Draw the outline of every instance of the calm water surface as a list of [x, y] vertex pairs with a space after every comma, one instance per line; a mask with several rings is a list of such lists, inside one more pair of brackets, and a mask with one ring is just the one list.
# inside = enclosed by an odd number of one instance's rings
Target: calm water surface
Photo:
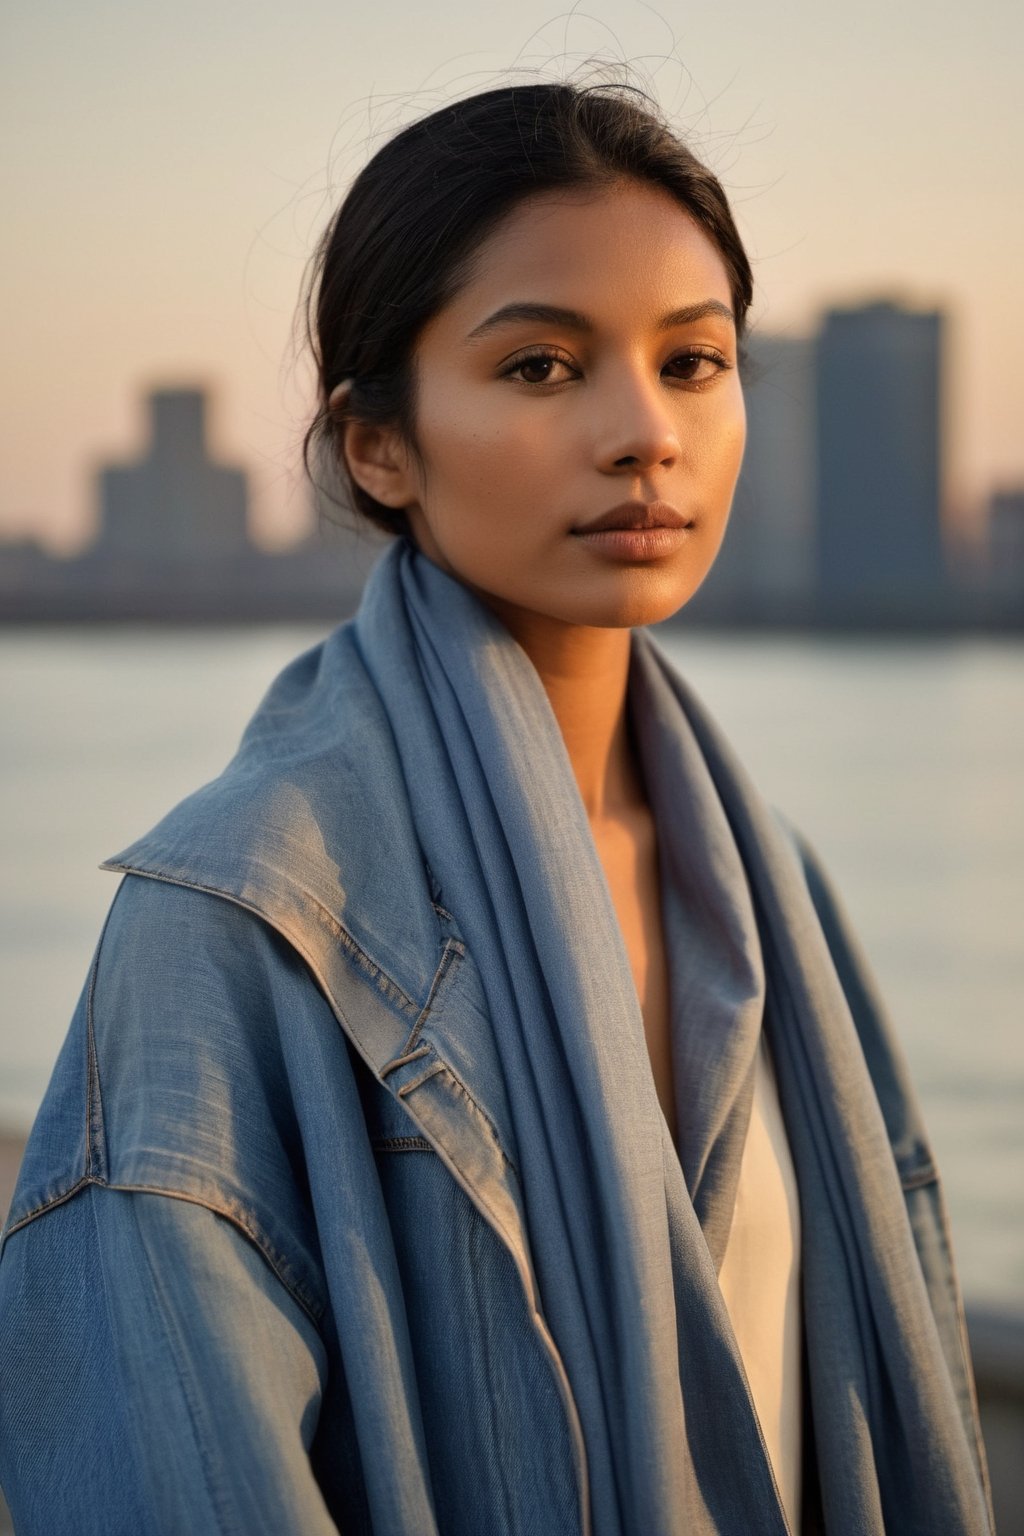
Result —
[[[1024, 686], [1024, 645], [1009, 640], [909, 643], [682, 637], [666, 642], [679, 666], [723, 727], [764, 794], [802, 827], [826, 862], [879, 979], [909, 1057], [948, 1192], [964, 1287], [969, 1300], [1024, 1304]], [[95, 867], [150, 826], [172, 803], [220, 770], [274, 673], [324, 632], [297, 628], [195, 632], [64, 630], [0, 633], [0, 1127], [26, 1128], [32, 1119], [86, 972], [116, 878]]]

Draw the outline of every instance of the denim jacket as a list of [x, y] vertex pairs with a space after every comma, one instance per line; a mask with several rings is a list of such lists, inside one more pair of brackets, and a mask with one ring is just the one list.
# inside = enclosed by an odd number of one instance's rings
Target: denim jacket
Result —
[[[354, 733], [323, 717], [296, 726], [283, 761], [280, 733], [260, 735], [258, 715], [244, 755], [107, 867], [124, 873], [29, 1145], [3, 1236], [0, 1270], [0, 1475], [20, 1536], [368, 1532], [410, 1536], [588, 1532], [585, 1456], [569, 1382], [545, 1319], [528, 1300], [529, 1255], [509, 1112], [478, 971], [404, 820], [402, 795], [388, 793], [398, 762], [367, 760]], [[891, 1035], [857, 944], [811, 848], [780, 818], [796, 845], [883, 1110], [939, 1332], [971, 1434], [977, 1422], [964, 1327], [939, 1183]], [[341, 718], [372, 706], [344, 672], [344, 633], [302, 658], [309, 674], [333, 665]]]

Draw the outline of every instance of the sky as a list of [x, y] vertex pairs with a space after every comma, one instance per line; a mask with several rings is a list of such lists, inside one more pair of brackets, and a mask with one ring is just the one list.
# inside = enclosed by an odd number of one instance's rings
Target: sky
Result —
[[31, 537], [70, 553], [94, 531], [93, 472], [99, 463], [135, 456], [145, 444], [144, 390], [196, 382], [212, 389], [211, 440], [217, 456], [250, 472], [255, 535], [270, 545], [297, 534], [310, 514], [298, 453], [312, 398], [311, 373], [295, 332], [299, 287], [317, 236], [356, 171], [390, 132], [448, 99], [522, 75], [565, 78], [594, 60], [629, 61], [726, 186], [757, 280], [755, 331], [808, 335], [825, 307], [883, 296], [949, 311], [944, 403], [950, 503], [955, 515], [970, 519], [994, 485], [1024, 484], [1024, 114], [1019, 107], [1024, 8], [1007, 0], [830, 3], [826, 0], [592, 1], [571, 11], [537, 0], [484, 8], [476, 0], [414, 5], [407, 0], [177, 0], [173, 6], [148, 0], [5, 0], [0, 7], [0, 268], [5, 294], [0, 392], [0, 538]]

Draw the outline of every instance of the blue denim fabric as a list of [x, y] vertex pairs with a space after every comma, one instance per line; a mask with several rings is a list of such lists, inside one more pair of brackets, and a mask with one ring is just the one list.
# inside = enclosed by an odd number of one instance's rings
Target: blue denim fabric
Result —
[[[0, 1474], [19, 1534], [268, 1532], [570, 1532], [580, 1527], [573, 1453], [561, 1398], [509, 1253], [406, 1111], [354, 1051], [308, 968], [279, 934], [235, 903], [168, 883], [129, 877], [119, 887], [90, 977], [31, 1138], [8, 1222], [0, 1274]], [[371, 1018], [392, 987], [362, 964], [345, 1001]], [[410, 1089], [424, 1069], [422, 1056], [389, 1074]], [[472, 1009], [477, 994], [465, 959], [463, 1003]], [[410, 1026], [396, 1009], [394, 1038], [404, 1040]], [[442, 975], [430, 1008], [444, 1005]]]
[[[547, 1320], [537, 1305], [513, 1117], [478, 967], [420, 852], [391, 730], [348, 627], [289, 667], [251, 724], [236, 762], [109, 867], [126, 870], [25, 1157], [0, 1256], [0, 1477], [20, 1535], [375, 1532], [375, 1536], [541, 1536], [590, 1531], [579, 1413]], [[978, 1431], [960, 1306], [937, 1179], [889, 1031], [852, 935], [810, 850], [786, 826], [853, 1018], [911, 1213], [911, 1227], [946, 1367], [969, 1441]], [[728, 1523], [728, 1536], [766, 1528], [761, 1509]]]

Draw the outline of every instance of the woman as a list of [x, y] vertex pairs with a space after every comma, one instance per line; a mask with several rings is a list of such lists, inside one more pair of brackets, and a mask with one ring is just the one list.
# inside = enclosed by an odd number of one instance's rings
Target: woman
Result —
[[309, 437], [347, 475], [355, 507], [397, 538], [372, 575], [358, 616], [277, 678], [227, 770], [106, 867], [126, 872], [27, 1152], [0, 1265], [4, 1341], [3, 1478], [19, 1531], [57, 1532], [692, 1533], [979, 1533], [991, 1528], [973, 1388], [937, 1177], [903, 1069], [859, 953], [811, 850], [760, 798], [694, 695], [642, 630], [691, 598], [719, 550], [744, 447], [741, 355], [752, 277], [721, 188], [636, 92], [540, 84], [486, 92], [413, 124], [379, 152], [356, 181], [321, 245], [312, 310], [323, 405]]

